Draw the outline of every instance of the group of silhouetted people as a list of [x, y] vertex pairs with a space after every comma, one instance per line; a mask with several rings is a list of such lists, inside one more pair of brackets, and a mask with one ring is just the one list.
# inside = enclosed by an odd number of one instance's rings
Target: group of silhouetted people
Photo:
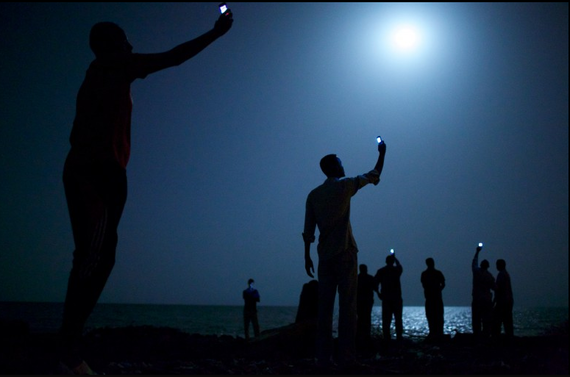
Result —
[[[357, 339], [359, 344], [369, 344], [371, 335], [371, 315], [374, 299], [374, 291], [382, 302], [381, 328], [383, 339], [391, 340], [391, 324], [394, 319], [396, 334], [396, 340], [403, 340], [403, 302], [400, 278], [404, 269], [393, 251], [386, 259], [386, 265], [378, 270], [374, 276], [368, 274], [368, 267], [364, 264], [359, 265], [360, 273], [358, 277], [358, 315]], [[443, 308], [442, 291], [445, 286], [445, 279], [441, 271], [435, 269], [434, 259], [429, 257], [426, 261], [427, 269], [421, 274], [421, 281], [426, 299], [425, 306], [429, 329], [429, 338], [440, 338], [443, 334]]]
[[[233, 22], [233, 14], [224, 8], [213, 28], [200, 36], [161, 53], [148, 54], [134, 53], [125, 33], [116, 23], [103, 22], [93, 25], [89, 37], [89, 45], [95, 55], [77, 95], [75, 117], [70, 137], [71, 146], [64, 165], [63, 180], [75, 246], [65, 301], [59, 344], [61, 373], [94, 374], [79, 352], [79, 343], [84, 326], [99, 298], [115, 263], [115, 253], [118, 239], [117, 230], [127, 196], [127, 165], [130, 156], [131, 142], [130, 136], [132, 107], [131, 83], [154, 73], [186, 62], [230, 30]], [[370, 337], [371, 315], [374, 291], [382, 301], [382, 331], [384, 338], [390, 339], [390, 320], [395, 319], [397, 340], [403, 335], [402, 315], [403, 305], [400, 283], [403, 268], [394, 253], [386, 258], [386, 266], [379, 269], [374, 277], [368, 275], [366, 266], [361, 264], [358, 276], [358, 248], [352, 233], [350, 218], [350, 201], [358, 191], [369, 184], [378, 185], [384, 164], [387, 144], [378, 136], [378, 157], [373, 169], [363, 174], [346, 178], [341, 160], [334, 154], [329, 154], [320, 159], [320, 166], [327, 179], [308, 194], [305, 205], [305, 218], [303, 231], [305, 272], [314, 279], [315, 266], [309, 252], [318, 227], [318, 284], [307, 285], [306, 295], [302, 295], [298, 318], [316, 319], [316, 354], [318, 366], [333, 365], [333, 309], [337, 291], [339, 297], [338, 364], [349, 366], [355, 363], [355, 340]], [[496, 280], [489, 274], [487, 260], [477, 266], [478, 248], [473, 263], [473, 330], [475, 334], [500, 331], [501, 325], [505, 326], [506, 333], [512, 336], [512, 293], [504, 260], [497, 260], [498, 275]], [[443, 334], [443, 302], [441, 292], [445, 286], [443, 274], [435, 269], [433, 258], [427, 258], [427, 267], [421, 278], [426, 300], [426, 312], [431, 336], [438, 337]], [[249, 339], [249, 324], [253, 326], [254, 336], [260, 335], [256, 304], [261, 299], [250, 278], [247, 289], [243, 291], [245, 336]], [[490, 290], [496, 291], [493, 300]]]
[[[346, 179], [341, 160], [334, 154], [329, 154], [320, 159], [320, 168], [327, 178], [322, 184], [310, 191], [306, 200], [303, 236], [306, 273], [313, 279], [314, 264], [310, 255], [310, 246], [315, 240], [315, 230], [319, 229], [318, 250], [318, 297], [316, 353], [318, 366], [327, 367], [334, 364], [332, 331], [334, 302], [338, 291], [339, 298], [338, 343], [337, 361], [339, 365], [351, 365], [355, 363], [356, 342], [366, 342], [370, 339], [373, 298], [375, 291], [382, 302], [382, 334], [384, 339], [391, 340], [391, 323], [394, 318], [397, 340], [401, 340], [403, 335], [403, 304], [400, 280], [403, 268], [393, 252], [386, 257], [386, 265], [378, 270], [374, 277], [368, 274], [367, 266], [360, 265], [361, 275], [357, 274], [357, 258], [358, 248], [352, 233], [350, 218], [350, 205], [352, 197], [362, 188], [371, 183], [375, 185], [379, 183], [385, 159], [386, 143], [378, 136], [378, 158], [373, 171]], [[484, 331], [489, 330], [494, 323], [493, 334], [499, 333], [504, 324], [507, 336], [512, 336], [512, 294], [509, 277], [504, 260], [497, 260], [497, 283], [487, 270], [488, 264], [479, 268], [476, 261], [480, 248], [478, 248], [473, 267], [473, 332], [478, 336], [480, 321], [484, 324]], [[425, 297], [425, 311], [429, 329], [428, 339], [441, 339], [444, 334], [444, 308], [442, 291], [445, 287], [445, 278], [442, 272], [436, 269], [434, 258], [426, 258], [427, 269], [420, 275]], [[494, 300], [489, 290], [495, 290]]]
[[[403, 303], [400, 279], [403, 272], [403, 267], [393, 251], [386, 258], [386, 265], [377, 270], [375, 275], [368, 274], [368, 265], [360, 264], [356, 284], [356, 322], [355, 345], [362, 350], [372, 347], [372, 313], [375, 293], [382, 302], [381, 309], [381, 333], [384, 340], [392, 340], [391, 326], [394, 320], [396, 340], [401, 341], [403, 337]], [[473, 333], [476, 339], [500, 335], [503, 325], [507, 338], [513, 337], [513, 320], [512, 316], [513, 298], [510, 277], [506, 269], [506, 262], [499, 258], [496, 263], [498, 273], [496, 280], [488, 270], [489, 262], [485, 259], [478, 265], [478, 256], [483, 247], [479, 246], [472, 262], [473, 280], [472, 321]], [[421, 274], [420, 281], [423, 288], [425, 300], [425, 314], [428, 324], [429, 331], [426, 341], [438, 341], [444, 339], [444, 306], [442, 292], [446, 285], [445, 275], [435, 267], [435, 260], [429, 256], [425, 261], [427, 267]], [[323, 332], [323, 325], [321, 321], [323, 314], [318, 311], [323, 309], [320, 300], [320, 281], [314, 279], [303, 285], [295, 323], [313, 323]], [[244, 322], [245, 338], [249, 339], [249, 323], [253, 324], [255, 338], [259, 335], [259, 326], [257, 316], [256, 304], [259, 300], [259, 292], [253, 288], [253, 279], [249, 279], [247, 289], [243, 291], [244, 307]], [[323, 346], [322, 339], [316, 338], [317, 350]], [[314, 336], [324, 336], [317, 331]], [[339, 315], [339, 337], [340, 333], [340, 313]]]
[[[500, 336], [503, 327], [507, 338], [513, 337], [513, 296], [510, 276], [506, 269], [506, 263], [504, 259], [498, 259], [495, 264], [498, 271], [496, 280], [488, 270], [489, 262], [485, 259], [478, 265], [478, 256], [483, 246], [478, 246], [472, 262], [473, 281], [472, 300], [472, 325], [473, 333], [476, 338], [495, 337]], [[403, 269], [395, 254], [386, 256], [386, 265], [378, 270], [375, 276], [369, 275], [367, 265], [361, 264], [358, 279], [357, 314], [358, 318], [357, 339], [361, 345], [369, 343], [371, 334], [371, 313], [374, 301], [374, 291], [382, 302], [381, 328], [383, 339], [391, 340], [391, 324], [394, 319], [397, 340], [402, 340], [403, 328], [402, 319], [403, 303], [400, 279]], [[435, 260], [430, 257], [425, 260], [427, 268], [422, 272], [420, 280], [424, 291], [425, 303], [425, 313], [429, 329], [427, 340], [441, 340], [444, 335], [444, 306], [442, 292], [446, 285], [446, 281], [443, 273], [435, 268]]]
[[503, 259], [498, 259], [495, 264], [498, 271], [496, 280], [488, 270], [490, 265], [486, 259], [482, 260], [479, 265], [478, 260], [479, 255], [483, 246], [478, 246], [472, 262], [473, 283], [472, 300], [472, 326], [474, 335], [481, 338], [487, 338], [491, 336], [498, 337], [501, 333], [504, 326], [506, 338], [512, 338], [514, 334], [513, 321], [513, 308], [514, 302], [510, 276], [506, 269], [506, 261]]

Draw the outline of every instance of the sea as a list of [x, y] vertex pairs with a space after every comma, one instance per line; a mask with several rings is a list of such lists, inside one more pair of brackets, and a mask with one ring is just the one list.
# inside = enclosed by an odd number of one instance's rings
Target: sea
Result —
[[[243, 306], [173, 305], [141, 304], [122, 304], [98, 303], [88, 321], [85, 331], [108, 327], [148, 326], [176, 328], [191, 334], [195, 334], [240, 337], [244, 337], [243, 314]], [[21, 320], [27, 323], [31, 333], [50, 333], [57, 332], [61, 322], [63, 303], [23, 302], [0, 302], [0, 320]], [[568, 323], [568, 307], [530, 308], [515, 308], [513, 313], [514, 321], [514, 331], [516, 336], [535, 336], [546, 335], [556, 328]], [[258, 317], [261, 331], [273, 329], [294, 323], [297, 311], [297, 306], [260, 306], [258, 308]], [[458, 333], [471, 333], [471, 308], [467, 306], [446, 306], [444, 312], [444, 333], [453, 336]], [[404, 338], [422, 338], [428, 335], [428, 327], [423, 306], [404, 306], [403, 313]], [[381, 306], [374, 306], [372, 313], [372, 331], [379, 334], [381, 327]], [[338, 315], [338, 308], [334, 317], [334, 326], [335, 332]]]

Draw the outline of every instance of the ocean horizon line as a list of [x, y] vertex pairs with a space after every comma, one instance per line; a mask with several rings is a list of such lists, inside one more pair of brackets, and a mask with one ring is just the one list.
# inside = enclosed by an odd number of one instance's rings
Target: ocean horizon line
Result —
[[[125, 305], [170, 306], [187, 306], [210, 307], [243, 307], [243, 304], [198, 304], [176, 303], [149, 303], [115, 302], [98, 302], [97, 305]], [[547, 305], [521, 306], [515, 305], [516, 308], [520, 310], [537, 309], [569, 309], [569, 305]], [[23, 301], [9, 300], [2, 300], [0, 303], [11, 303], [24, 304], [28, 303], [37, 304], [64, 304], [64, 301], [31, 301], [27, 300]], [[258, 307], [282, 307], [287, 308], [298, 307], [298, 303], [294, 305], [290, 304], [258, 304]], [[470, 307], [472, 304], [458, 305], [444, 305], [444, 307], [455, 308], [455, 307], [460, 308]], [[405, 305], [404, 303], [404, 307], [424, 307], [424, 304], [415, 304]], [[372, 307], [382, 307], [381, 303], [377, 304], [375, 303]], [[335, 303], [335, 307], [337, 307], [339, 303]]]

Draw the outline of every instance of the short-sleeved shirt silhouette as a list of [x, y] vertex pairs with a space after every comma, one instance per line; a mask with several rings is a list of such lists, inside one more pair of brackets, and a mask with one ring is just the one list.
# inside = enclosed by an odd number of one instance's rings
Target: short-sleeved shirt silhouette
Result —
[[374, 292], [376, 288], [375, 280], [373, 276], [367, 273], [360, 273], [358, 276], [357, 301], [360, 303], [373, 303], [374, 299]]
[[258, 311], [256, 306], [258, 301], [260, 301], [260, 297], [259, 293], [256, 289], [249, 287], [243, 291], [244, 306], [244, 310], [248, 312], [254, 312]]
[[103, 57], [98, 57], [90, 65], [78, 93], [76, 103], [76, 113], [70, 137], [71, 149], [68, 162], [73, 165], [81, 165], [95, 163], [115, 162], [125, 169], [130, 158], [132, 101], [130, 84], [137, 78], [144, 78], [158, 68], [156, 57], [152, 54], [116, 53]]
[[379, 269], [376, 274], [375, 278], [377, 285], [381, 285], [380, 293], [383, 301], [390, 301], [399, 300], [402, 298], [402, 294], [400, 280], [400, 276], [402, 275], [403, 269], [400, 265], [394, 265], [390, 266], [388, 265]]
[[317, 248], [319, 260], [324, 261], [329, 259], [340, 253], [350, 249], [357, 251], [357, 245], [353, 236], [350, 219], [350, 206], [351, 198], [364, 186], [369, 183], [379, 182], [379, 174], [375, 169], [365, 174], [348, 178], [327, 178], [324, 183], [312, 190], [307, 197], [306, 204], [304, 235], [314, 238], [316, 226], [319, 225], [319, 240]]
[[496, 289], [495, 298], [498, 305], [512, 306], [514, 302], [512, 289], [510, 276], [506, 270], [503, 270], [498, 273], [496, 281]]
[[444, 276], [442, 272], [434, 268], [430, 269], [429, 268], [422, 272], [421, 277], [421, 282], [424, 289], [424, 295], [426, 299], [442, 299], [442, 290], [445, 285], [445, 280]]
[[472, 295], [475, 301], [484, 301], [488, 302], [492, 301], [492, 291], [495, 287], [495, 280], [493, 276], [489, 271], [478, 266], [478, 261], [475, 257], [472, 263], [473, 280]]

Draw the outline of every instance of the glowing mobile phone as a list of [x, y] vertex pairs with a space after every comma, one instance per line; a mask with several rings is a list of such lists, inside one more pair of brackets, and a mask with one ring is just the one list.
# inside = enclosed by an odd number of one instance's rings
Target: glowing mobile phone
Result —
[[224, 2], [219, 5], [220, 13], [223, 14], [228, 11], [228, 7], [226, 3]]
[[483, 243], [479, 243], [478, 245], [479, 247], [483, 247]]
[[381, 136], [377, 136], [377, 141], [379, 145], [382, 141], [382, 140]]
[[394, 249], [390, 249], [390, 253], [393, 254], [394, 254]]

